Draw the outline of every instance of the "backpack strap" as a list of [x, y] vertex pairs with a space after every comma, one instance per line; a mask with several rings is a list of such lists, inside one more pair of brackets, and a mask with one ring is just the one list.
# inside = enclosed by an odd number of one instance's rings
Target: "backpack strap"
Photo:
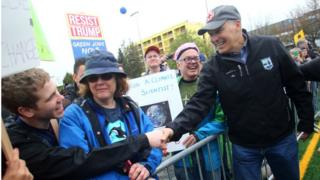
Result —
[[[134, 101], [133, 101], [131, 97], [127, 96], [122, 96], [122, 102], [124, 103], [124, 107], [129, 106], [127, 109], [130, 111], [133, 111], [135, 121], [138, 127], [139, 133], [142, 134], [140, 123], [141, 125], [141, 122], [139, 109], [139, 105]], [[146, 160], [150, 154], [150, 153], [152, 149], [151, 147], [148, 148], [143, 150], [140, 154], [141, 155], [140, 157], [142, 160]]]
[[[104, 138], [100, 124], [97, 116], [90, 106], [88, 104], [86, 100], [84, 100], [80, 105], [80, 106], [83, 110], [87, 116], [91, 124], [92, 128], [94, 132], [94, 134], [100, 145], [100, 147], [108, 146]], [[93, 147], [94, 146], [90, 144], [92, 150]]]
[[124, 106], [129, 106], [128, 110], [132, 110], [133, 112], [134, 118], [136, 123], [138, 127], [139, 133], [143, 132], [141, 130], [141, 125], [140, 127], [141, 122], [139, 121], [141, 121], [140, 116], [139, 107], [137, 103], [133, 101], [131, 97], [127, 96], [122, 96], [122, 98]]
[[58, 119], [50, 119], [50, 123], [52, 127], [53, 130], [58, 142], [59, 142], [59, 130]]

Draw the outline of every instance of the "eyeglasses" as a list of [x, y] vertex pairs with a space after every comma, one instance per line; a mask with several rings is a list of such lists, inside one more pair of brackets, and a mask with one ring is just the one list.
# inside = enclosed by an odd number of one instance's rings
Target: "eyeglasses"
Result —
[[191, 60], [198, 61], [200, 60], [200, 57], [198, 56], [188, 56], [181, 59], [181, 60], [185, 61], [183, 62], [189, 63], [193, 61]]
[[113, 78], [113, 74], [107, 73], [106, 74], [96, 75], [91, 75], [87, 77], [88, 82], [92, 82], [91, 83], [98, 81], [99, 78], [101, 78], [101, 79], [106, 81], [111, 79]]

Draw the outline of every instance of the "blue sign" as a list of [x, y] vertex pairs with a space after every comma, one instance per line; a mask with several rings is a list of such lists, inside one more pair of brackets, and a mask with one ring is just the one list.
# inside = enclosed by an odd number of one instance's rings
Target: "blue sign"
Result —
[[106, 51], [106, 47], [105, 42], [104, 40], [88, 40], [78, 39], [76, 40], [71, 40], [72, 48], [73, 48], [74, 58], [77, 59], [85, 56], [89, 53], [95, 50], [104, 51]]

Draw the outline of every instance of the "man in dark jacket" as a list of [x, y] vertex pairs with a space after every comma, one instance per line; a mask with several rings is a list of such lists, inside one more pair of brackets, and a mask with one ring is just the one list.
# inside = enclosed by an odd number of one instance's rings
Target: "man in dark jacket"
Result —
[[[74, 83], [68, 84], [65, 87], [63, 96], [64, 96], [63, 104], [64, 108], [65, 108], [73, 102], [79, 98], [79, 88], [80, 84], [79, 81], [81, 76], [83, 75], [85, 67], [86, 58], [82, 57], [84, 58], [80, 58], [76, 59], [73, 69], [73, 74], [72, 76]], [[79, 102], [81, 101], [80, 99]]]
[[241, 19], [238, 10], [233, 6], [220, 6], [209, 12], [207, 24], [197, 32], [200, 36], [208, 32], [212, 42], [217, 50], [217, 54], [206, 64], [201, 72], [197, 91], [182, 111], [173, 122], [169, 123], [163, 131], [165, 139], [177, 140], [183, 133], [193, 130], [210, 110], [215, 101], [218, 90], [223, 110], [227, 118], [228, 132], [233, 148], [233, 165], [236, 179], [259, 179], [261, 174], [260, 168], [263, 159], [267, 158], [276, 179], [299, 179], [299, 167], [297, 145], [295, 133], [295, 123], [289, 112], [288, 97], [295, 103], [300, 120], [298, 126], [298, 131], [304, 132], [303, 138], [307, 137], [313, 130], [314, 114], [311, 99], [311, 95], [307, 90], [302, 74], [280, 41], [273, 37], [265, 36], [250, 36], [241, 26]]
[[145, 135], [131, 136], [125, 140], [102, 148], [93, 149], [91, 152], [87, 153], [81, 148], [72, 148], [66, 149], [58, 146], [58, 142], [56, 137], [53, 132], [53, 128], [50, 124], [50, 119], [55, 118], [60, 118], [64, 113], [62, 102], [63, 98], [59, 93], [54, 82], [50, 79], [49, 74], [41, 69], [34, 68], [29, 70], [6, 77], [2, 79], [2, 102], [9, 110], [18, 115], [14, 123], [8, 127], [8, 133], [13, 146], [20, 150], [21, 159], [25, 160], [28, 168], [33, 175], [35, 179], [84, 179], [90, 177], [96, 176], [112, 169], [118, 168], [122, 170], [121, 164], [150, 146], [155, 147], [159, 147], [161, 143], [160, 139], [161, 135], [161, 131], [154, 131]]

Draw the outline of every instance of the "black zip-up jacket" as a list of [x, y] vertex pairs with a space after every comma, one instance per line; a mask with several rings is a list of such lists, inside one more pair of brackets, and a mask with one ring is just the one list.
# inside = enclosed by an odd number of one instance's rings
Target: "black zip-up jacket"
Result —
[[300, 65], [299, 67], [303, 74], [304, 74], [305, 80], [310, 81], [320, 81], [320, 56], [318, 56], [310, 61]]
[[65, 149], [61, 147], [52, 145], [47, 139], [42, 137], [31, 128], [27, 128], [21, 124], [17, 123], [14, 123], [7, 128], [10, 139], [14, 147], [19, 148], [20, 158], [26, 161], [27, 166], [36, 179], [44, 180], [49, 179], [84, 179], [96, 176], [111, 170], [119, 164], [137, 155], [141, 151], [150, 147], [148, 140], [146, 136], [147, 135], [131, 136], [125, 140], [102, 148], [96, 149], [87, 154], [80, 148], [71, 148]]
[[173, 140], [177, 140], [183, 133], [193, 130], [209, 111], [209, 109], [213, 106], [218, 90], [222, 106], [227, 118], [228, 131], [231, 142], [248, 147], [265, 147], [275, 143], [292, 133], [294, 129], [294, 121], [289, 112], [288, 97], [292, 99], [296, 106], [300, 120], [298, 127], [298, 131], [303, 131], [309, 133], [313, 131], [314, 114], [312, 106], [312, 99], [311, 95], [307, 90], [302, 73], [298, 68], [280, 41], [273, 37], [261, 36], [250, 36], [243, 30], [247, 37], [247, 49], [248, 54], [246, 64], [239, 59], [228, 58], [218, 54], [205, 64], [200, 76], [198, 87], [197, 91], [174, 121], [166, 126], [174, 130], [174, 135]]

